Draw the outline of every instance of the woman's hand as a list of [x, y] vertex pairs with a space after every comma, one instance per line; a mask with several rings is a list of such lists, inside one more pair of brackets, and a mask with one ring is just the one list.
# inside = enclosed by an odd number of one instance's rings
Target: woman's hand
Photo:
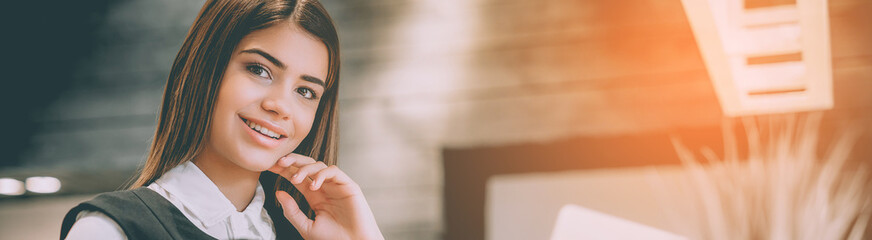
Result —
[[292, 153], [282, 158], [272, 167], [267, 170], [282, 176], [293, 184], [303, 195], [316, 215], [314, 220], [309, 219], [300, 209], [296, 202], [288, 193], [281, 191], [276, 193], [278, 200], [282, 206], [284, 215], [298, 231], [304, 239], [384, 239], [376, 223], [373, 215], [358, 185], [336, 166], [326, 166], [323, 162], [317, 161], [309, 157]]

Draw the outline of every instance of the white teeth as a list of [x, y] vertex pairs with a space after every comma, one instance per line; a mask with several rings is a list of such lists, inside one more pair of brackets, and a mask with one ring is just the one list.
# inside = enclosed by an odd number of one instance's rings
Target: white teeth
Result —
[[254, 130], [255, 130], [263, 134], [273, 138], [277, 139], [281, 136], [280, 135], [268, 129], [257, 124], [252, 122], [248, 122], [248, 126]]

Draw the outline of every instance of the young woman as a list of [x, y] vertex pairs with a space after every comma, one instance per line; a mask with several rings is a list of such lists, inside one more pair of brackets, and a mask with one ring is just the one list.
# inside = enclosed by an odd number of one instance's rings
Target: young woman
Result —
[[64, 219], [60, 239], [384, 239], [359, 186], [336, 166], [337, 136], [337, 92], [339, 80], [339, 57], [338, 38], [331, 19], [319, 2], [300, 0], [208, 0], [199, 14], [174, 62], [166, 87], [154, 138], [145, 166], [129, 190], [102, 194], [73, 208]]

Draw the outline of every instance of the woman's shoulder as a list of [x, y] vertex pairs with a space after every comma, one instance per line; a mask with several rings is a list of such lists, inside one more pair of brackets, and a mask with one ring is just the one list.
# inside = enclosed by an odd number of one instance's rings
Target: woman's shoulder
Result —
[[149, 213], [149, 201], [154, 202], [154, 196], [149, 195], [158, 195], [147, 188], [136, 188], [138, 189], [102, 193], [89, 200], [79, 204], [68, 212], [64, 220], [64, 225], [71, 224], [77, 220], [80, 212], [97, 212], [102, 214], [119, 223], [126, 220], [143, 218], [142, 213]]
[[127, 238], [122, 228], [113, 220], [109, 216], [97, 211], [83, 211], [78, 214], [75, 222], [64, 239], [69, 239], [73, 240], [80, 239], [127, 239]]
[[107, 218], [91, 219], [97, 221], [106, 221], [110, 220], [119, 226], [124, 234], [130, 239], [141, 237], [147, 239], [213, 239], [200, 231], [187, 220], [173, 205], [160, 195], [148, 188], [142, 187], [137, 189], [102, 193], [92, 199], [81, 203], [69, 211], [63, 220], [61, 232], [61, 239], [65, 238], [78, 218], [80, 212], [98, 212]]
[[65, 239], [71, 231], [73, 225], [79, 226], [103, 228], [107, 226], [117, 226], [124, 232], [128, 233], [140, 231], [141, 225], [136, 222], [144, 222], [148, 220], [148, 216], [142, 213], [150, 212], [140, 195], [149, 196], [142, 190], [151, 191], [144, 188], [136, 188], [138, 189], [102, 193], [87, 201], [80, 203], [69, 211], [63, 219], [61, 233], [61, 239]]

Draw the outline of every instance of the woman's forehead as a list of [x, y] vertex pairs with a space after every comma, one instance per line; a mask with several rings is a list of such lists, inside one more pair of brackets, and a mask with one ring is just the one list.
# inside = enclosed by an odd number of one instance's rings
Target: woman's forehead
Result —
[[270, 27], [254, 31], [250, 33], [241, 40], [236, 49], [236, 54], [251, 49], [257, 49], [267, 53], [286, 66], [287, 71], [314, 76], [326, 80], [329, 62], [329, 55], [325, 44], [320, 40], [294, 24], [290, 24], [285, 22], [281, 22]]

